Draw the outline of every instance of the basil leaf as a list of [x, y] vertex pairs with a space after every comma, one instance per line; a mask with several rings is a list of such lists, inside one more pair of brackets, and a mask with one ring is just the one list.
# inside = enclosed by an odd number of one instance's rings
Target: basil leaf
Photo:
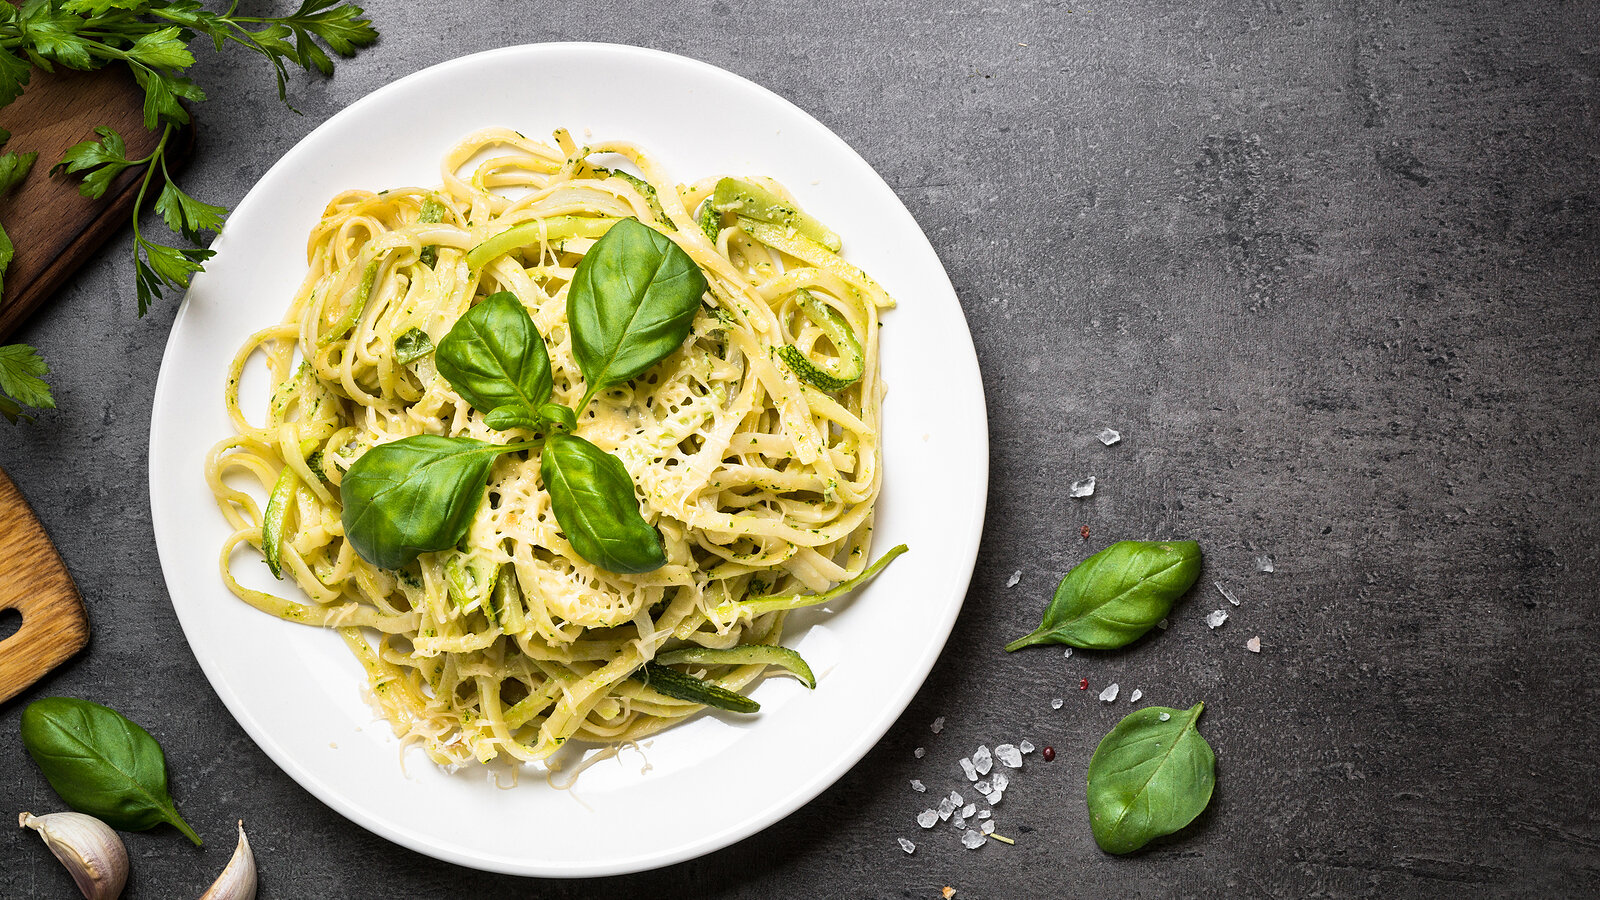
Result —
[[581, 557], [602, 568], [622, 574], [637, 574], [655, 570], [666, 563], [659, 533], [641, 517], [632, 480], [620, 460], [582, 438], [556, 431], [547, 437], [541, 460], [541, 474], [556, 517], [569, 542]]
[[537, 409], [551, 397], [552, 378], [546, 346], [526, 309], [513, 293], [501, 291], [490, 296], [463, 315], [439, 343], [434, 356], [439, 371], [463, 399], [486, 415], [509, 406], [499, 423], [489, 422], [496, 429], [537, 421]]
[[397, 569], [413, 561], [420, 553], [448, 549], [462, 540], [482, 499], [489, 470], [496, 455], [528, 448], [527, 444], [496, 445], [469, 438], [420, 435], [373, 447], [360, 457], [345, 474], [340, 489], [343, 505], [341, 518], [346, 538], [362, 558], [383, 569]]
[[582, 410], [597, 391], [635, 378], [684, 344], [708, 282], [691, 257], [670, 239], [633, 219], [621, 220], [590, 248], [576, 268], [568, 295], [568, 316], [574, 355], [588, 383], [587, 395], [577, 408]]
[[1089, 764], [1087, 779], [1087, 803], [1095, 841], [1105, 852], [1121, 854], [1135, 851], [1153, 839], [1182, 829], [1207, 807], [1215, 786], [1215, 754], [1195, 726], [1204, 706], [1199, 702], [1187, 711], [1158, 707], [1143, 708], [1127, 716], [1100, 742]]
[[435, 348], [431, 339], [427, 333], [420, 328], [413, 327], [396, 338], [394, 342], [395, 360], [402, 365], [408, 365], [434, 352]]
[[202, 840], [178, 813], [168, 791], [166, 761], [159, 744], [143, 728], [108, 707], [78, 698], [46, 697], [31, 703], [21, 715], [22, 742], [53, 788], [70, 807], [122, 830], [143, 831], [163, 822], [170, 823], [198, 846]]
[[1197, 580], [1201, 564], [1201, 550], [1195, 541], [1155, 542], [1124, 541], [1115, 543], [1074, 567], [1062, 580], [1037, 630], [1006, 645], [1007, 652], [1035, 644], [1054, 643], [1089, 649], [1112, 649], [1130, 644], [1168, 615], [1172, 606]]

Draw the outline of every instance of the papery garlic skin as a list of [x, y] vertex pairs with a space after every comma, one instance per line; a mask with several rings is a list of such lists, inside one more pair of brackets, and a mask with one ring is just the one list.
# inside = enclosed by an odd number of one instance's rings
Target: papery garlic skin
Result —
[[257, 888], [257, 869], [253, 855], [240, 820], [238, 826], [239, 838], [233, 857], [214, 883], [199, 900], [254, 900]]
[[125, 846], [114, 830], [94, 817], [74, 812], [57, 813], [39, 816], [24, 812], [19, 815], [19, 825], [39, 832], [49, 849], [68, 871], [87, 900], [117, 900], [127, 882], [129, 864]]

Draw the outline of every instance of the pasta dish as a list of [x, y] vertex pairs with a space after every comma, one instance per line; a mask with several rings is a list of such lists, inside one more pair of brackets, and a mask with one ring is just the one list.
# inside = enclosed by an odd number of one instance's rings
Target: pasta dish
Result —
[[[233, 532], [220, 552], [227, 587], [253, 607], [290, 621], [336, 629], [365, 669], [372, 700], [405, 742], [420, 744], [437, 764], [545, 759], [568, 739], [613, 743], [645, 736], [708, 707], [752, 713], [758, 705], [740, 692], [775, 665], [814, 687], [806, 661], [779, 644], [788, 612], [841, 597], [905, 549], [900, 546], [869, 563], [881, 460], [878, 312], [894, 304], [873, 278], [840, 257], [840, 240], [772, 179], [719, 176], [679, 185], [640, 148], [616, 141], [579, 146], [564, 129], [549, 144], [493, 128], [465, 138], [441, 160], [441, 186], [343, 192], [332, 199], [309, 238], [307, 272], [281, 323], [255, 333], [233, 358], [225, 398], [236, 433], [213, 446], [205, 475]], [[292, 600], [248, 587], [234, 576], [245, 544], [304, 593]], [[271, 386], [264, 420], [253, 423], [241, 409], [241, 374], [257, 355], [265, 359]], [[240, 482], [255, 482], [268, 492], [264, 506]]]

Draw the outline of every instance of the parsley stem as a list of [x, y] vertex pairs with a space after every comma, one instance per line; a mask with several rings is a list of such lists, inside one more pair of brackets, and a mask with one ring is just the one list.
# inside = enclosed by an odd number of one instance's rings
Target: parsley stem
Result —
[[165, 173], [164, 150], [174, 127], [169, 123], [163, 126], [162, 134], [156, 147], [149, 156], [139, 162], [148, 164], [132, 210], [132, 223], [137, 255], [137, 246], [143, 242], [140, 231], [140, 215], [147, 192], [158, 162]]

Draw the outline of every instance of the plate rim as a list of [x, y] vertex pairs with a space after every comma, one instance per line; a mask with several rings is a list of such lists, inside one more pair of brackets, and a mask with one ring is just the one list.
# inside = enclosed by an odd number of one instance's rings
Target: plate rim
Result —
[[[975, 570], [987, 509], [990, 462], [986, 395], [971, 330], [947, 271], [940, 260], [935, 277], [955, 301], [963, 324], [957, 367], [970, 370], [976, 420], [971, 423], [982, 441], [981, 464], [973, 479], [976, 515], [965, 523], [960, 545], [970, 548], [952, 573], [962, 599], [949, 605], [937, 628], [942, 637], [926, 644], [913, 669], [917, 677], [906, 679], [898, 691], [883, 698], [883, 708], [894, 709], [837, 751], [832, 764], [817, 770], [755, 815], [748, 815], [727, 827], [670, 848], [609, 863], [579, 861], [557, 870], [542, 866], [501, 865], [497, 858], [475, 857], [426, 844], [408, 830], [391, 824], [344, 796], [273, 737], [220, 670], [217, 657], [197, 644], [171, 588], [185, 573], [176, 571], [175, 553], [162, 553], [162, 531], [155, 523], [165, 520], [168, 501], [158, 493], [159, 461], [167, 457], [160, 424], [173, 414], [170, 382], [179, 377], [168, 364], [191, 308], [188, 290], [174, 318], [163, 352], [151, 406], [148, 469], [152, 527], [168, 598], [190, 650], [210, 686], [239, 726], [268, 758], [318, 802], [379, 837], [428, 857], [482, 871], [529, 877], [576, 878], [627, 874], [660, 868], [721, 850], [765, 829], [821, 795], [861, 761], [906, 712], [953, 633]], [[257, 178], [235, 207], [230, 219], [264, 201], [258, 187], [282, 168], [298, 168], [307, 142], [393, 93], [407, 90], [411, 84], [497, 57], [573, 51], [613, 54], [697, 70], [702, 75], [731, 82], [808, 121], [839, 151], [856, 160], [892, 197], [936, 260], [939, 255], [904, 203], [870, 163], [828, 126], [791, 101], [749, 78], [692, 57], [634, 45], [589, 41], [554, 41], [511, 45], [458, 56], [407, 74], [360, 96], [309, 131]], [[210, 273], [200, 273], [194, 281], [203, 285]]]

